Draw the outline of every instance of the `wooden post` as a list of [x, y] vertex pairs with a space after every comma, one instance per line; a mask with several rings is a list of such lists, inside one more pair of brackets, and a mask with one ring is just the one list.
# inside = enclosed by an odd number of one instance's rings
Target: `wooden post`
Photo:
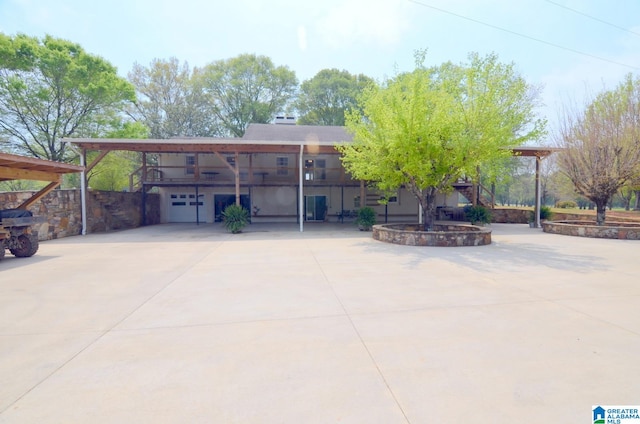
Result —
[[235, 189], [236, 201], [236, 205], [240, 206], [241, 205], [240, 198], [240, 183], [239, 162], [239, 154], [236, 150], [235, 155]]

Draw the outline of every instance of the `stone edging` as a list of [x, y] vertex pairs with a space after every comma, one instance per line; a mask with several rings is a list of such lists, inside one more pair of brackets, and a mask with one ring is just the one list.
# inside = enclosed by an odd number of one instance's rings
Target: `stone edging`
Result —
[[542, 222], [543, 231], [548, 233], [582, 237], [630, 240], [640, 240], [640, 223], [636, 224], [625, 222], [605, 222], [605, 226], [596, 226], [595, 222], [591, 223], [582, 221], [572, 220], [567, 220], [563, 221], [548, 221]]
[[433, 246], [444, 247], [477, 246], [487, 245], [491, 244], [491, 229], [489, 228], [466, 224], [435, 224], [435, 231], [426, 232], [420, 231], [418, 224], [384, 224], [373, 226], [373, 239], [381, 241], [396, 244], [414, 246]]

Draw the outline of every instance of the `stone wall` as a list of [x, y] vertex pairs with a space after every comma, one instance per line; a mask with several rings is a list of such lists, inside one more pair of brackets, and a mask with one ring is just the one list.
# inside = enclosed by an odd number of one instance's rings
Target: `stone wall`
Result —
[[492, 222], [497, 223], [528, 223], [531, 211], [526, 209], [507, 209], [498, 208], [490, 210]]
[[452, 224], [434, 225], [434, 231], [421, 231], [417, 224], [384, 224], [373, 226], [373, 239], [389, 243], [413, 246], [431, 246], [446, 247], [479, 246], [491, 244], [491, 232], [490, 228], [461, 224]]
[[549, 233], [582, 237], [615, 239], [632, 240], [640, 240], [640, 223], [618, 222], [606, 222], [604, 226], [589, 225], [585, 224], [583, 220], [567, 220], [563, 221], [550, 221], [542, 223], [543, 231]]
[[[142, 224], [141, 210], [142, 200], [142, 193], [111, 192], [89, 191], [87, 199], [87, 233], [105, 232], [138, 227]], [[54, 190], [32, 205], [29, 209], [35, 216], [45, 221], [35, 226], [40, 240], [47, 240], [61, 238], [80, 234], [82, 229], [81, 197], [80, 190]], [[0, 209], [11, 209], [17, 207], [33, 195], [34, 191], [22, 192], [0, 192]], [[147, 225], [160, 223], [160, 200], [158, 194], [147, 194], [146, 206], [147, 212]]]

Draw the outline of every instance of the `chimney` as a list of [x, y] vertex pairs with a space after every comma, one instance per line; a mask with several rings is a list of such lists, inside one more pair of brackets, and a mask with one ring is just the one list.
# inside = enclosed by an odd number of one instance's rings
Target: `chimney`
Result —
[[274, 122], [274, 124], [279, 125], [295, 125], [296, 123], [296, 118], [293, 116], [287, 116], [281, 115], [283, 116], [276, 116]]

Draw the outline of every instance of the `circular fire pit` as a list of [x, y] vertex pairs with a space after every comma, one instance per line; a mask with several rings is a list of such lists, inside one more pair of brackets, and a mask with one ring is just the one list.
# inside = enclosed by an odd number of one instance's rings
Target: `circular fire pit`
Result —
[[597, 226], [594, 221], [565, 220], [561, 221], [546, 221], [542, 223], [543, 232], [582, 237], [598, 238], [632, 240], [640, 240], [640, 223], [622, 222], [606, 222], [601, 226]]
[[384, 224], [373, 226], [373, 239], [381, 241], [396, 244], [414, 246], [432, 246], [445, 247], [478, 246], [487, 245], [491, 244], [491, 231], [489, 228], [466, 224], [436, 224], [433, 231], [422, 231], [422, 226], [418, 224]]

